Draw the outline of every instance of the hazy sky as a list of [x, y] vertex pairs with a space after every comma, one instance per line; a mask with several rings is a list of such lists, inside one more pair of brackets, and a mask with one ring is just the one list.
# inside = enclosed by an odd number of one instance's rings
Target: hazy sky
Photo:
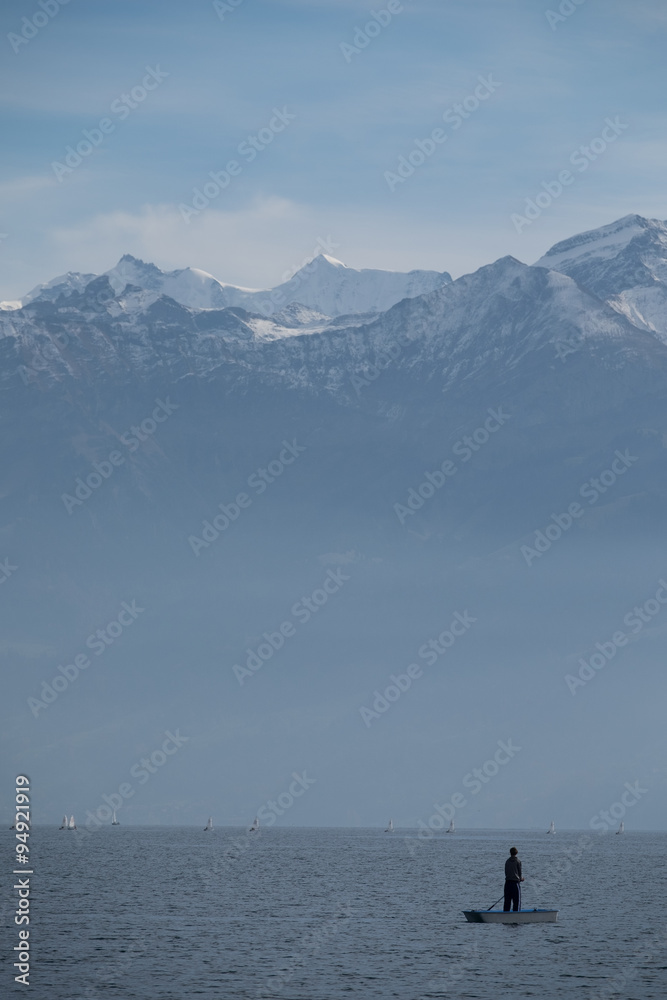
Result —
[[[508, 253], [531, 263], [557, 240], [633, 212], [663, 219], [665, 162], [664, 47], [667, 11], [659, 0], [585, 0], [559, 21], [548, 15], [550, 0], [376, 0], [225, 0], [191, 3], [175, 0], [72, 0], [53, 12], [57, 1], [5, 0], [0, 15], [5, 53], [1, 72], [5, 156], [0, 177], [1, 297], [12, 298], [66, 270], [103, 271], [126, 251], [168, 268], [196, 266], [234, 283], [258, 287], [276, 284], [315, 252], [318, 238], [338, 244], [333, 253], [353, 267], [446, 269], [456, 276]], [[602, 135], [607, 117], [620, 125], [613, 139], [532, 223], [518, 234], [510, 218], [569, 166], [571, 153]], [[228, 185], [186, 221], [181, 208], [230, 161], [238, 163]], [[428, 154], [410, 177], [393, 183], [384, 176], [417, 149], [417, 139]], [[83, 143], [80, 163], [66, 149]], [[444, 141], [428, 140], [435, 128]]]

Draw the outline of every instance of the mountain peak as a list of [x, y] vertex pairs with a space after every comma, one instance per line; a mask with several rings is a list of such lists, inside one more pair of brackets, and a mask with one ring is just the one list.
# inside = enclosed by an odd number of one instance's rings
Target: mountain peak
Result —
[[118, 263], [120, 264], [126, 262], [137, 264], [144, 266], [155, 266], [151, 264], [148, 264], [139, 258], [137, 258], [130, 254], [126, 252], [120, 259]]
[[565, 274], [596, 295], [638, 327], [663, 336], [667, 336], [667, 224], [659, 220], [646, 218], [636, 214], [630, 214], [608, 225], [578, 235], [555, 244], [536, 264]]
[[560, 270], [560, 265], [571, 261], [594, 257], [598, 260], [609, 260], [615, 257], [640, 237], [656, 238], [663, 242], [667, 237], [667, 225], [659, 220], [649, 219], [636, 214], [630, 214], [607, 225], [581, 233], [555, 244], [535, 264]]

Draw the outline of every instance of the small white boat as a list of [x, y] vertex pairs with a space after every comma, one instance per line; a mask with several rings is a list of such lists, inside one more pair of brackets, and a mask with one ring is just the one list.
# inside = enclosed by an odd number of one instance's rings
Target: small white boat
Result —
[[208, 820], [207, 824], [204, 829], [204, 832], [208, 831], [213, 829], [212, 817], [209, 817]]
[[259, 827], [259, 820], [257, 816], [256, 816], [252, 822], [248, 832], [254, 832], [258, 831]]
[[111, 825], [120, 825], [116, 815], [116, 811], [114, 808], [113, 812]]
[[450, 834], [455, 833], [455, 826], [453, 820], [450, 820], [450, 824], [449, 827], [446, 832]]
[[75, 822], [74, 816], [72, 814], [69, 820], [68, 827], [69, 830], [76, 830], [77, 828]]
[[59, 828], [60, 830], [67, 829], [68, 827], [68, 819], [66, 815], [63, 818], [61, 827]]
[[624, 823], [622, 820], [620, 823], [619, 829], [615, 832], [618, 834], [622, 834], [625, 832], [624, 829]]
[[555, 824], [553, 820], [552, 820], [550, 824], [550, 826], [547, 832], [549, 834], [555, 834]]
[[393, 819], [390, 818], [389, 823], [388, 821], [388, 826], [385, 831], [385, 832], [392, 833], [394, 832], [394, 828]]
[[543, 922], [556, 922], [559, 910], [533, 909], [531, 910], [510, 911], [488, 910], [475, 910], [463, 911], [467, 921], [472, 922], [516, 924]]

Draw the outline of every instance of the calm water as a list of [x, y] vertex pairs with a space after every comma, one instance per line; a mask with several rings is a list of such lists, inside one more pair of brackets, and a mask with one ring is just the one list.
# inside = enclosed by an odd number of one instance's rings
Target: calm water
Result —
[[[49, 1000], [228, 998], [278, 1000], [336, 1000], [340, 998], [527, 998], [667, 998], [666, 834], [590, 835], [577, 849], [580, 834], [472, 832], [418, 841], [411, 830], [390, 835], [368, 830], [268, 830], [249, 836], [241, 830], [107, 827], [80, 846], [72, 833], [37, 827], [32, 834], [33, 887], [31, 937], [34, 950], [31, 990], [16, 985], [6, 962], [0, 992]], [[518, 845], [526, 877], [523, 907], [555, 905], [560, 911], [558, 924], [515, 927], [466, 924], [461, 909], [488, 906], [501, 894], [503, 865], [509, 845]], [[17, 941], [6, 881], [2, 899], [4, 924], [10, 927], [8, 952]], [[3, 834], [5, 871], [11, 871], [12, 833]], [[566, 849], [574, 852], [569, 872], [563, 862]], [[538, 891], [530, 876], [546, 883]]]

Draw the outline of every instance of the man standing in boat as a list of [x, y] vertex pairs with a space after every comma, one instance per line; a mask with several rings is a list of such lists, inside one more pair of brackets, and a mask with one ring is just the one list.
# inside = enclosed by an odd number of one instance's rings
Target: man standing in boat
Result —
[[506, 912], [511, 910], [518, 911], [521, 909], [521, 896], [520, 883], [523, 882], [521, 862], [518, 858], [518, 851], [515, 846], [510, 849], [510, 856], [505, 863], [504, 910]]

